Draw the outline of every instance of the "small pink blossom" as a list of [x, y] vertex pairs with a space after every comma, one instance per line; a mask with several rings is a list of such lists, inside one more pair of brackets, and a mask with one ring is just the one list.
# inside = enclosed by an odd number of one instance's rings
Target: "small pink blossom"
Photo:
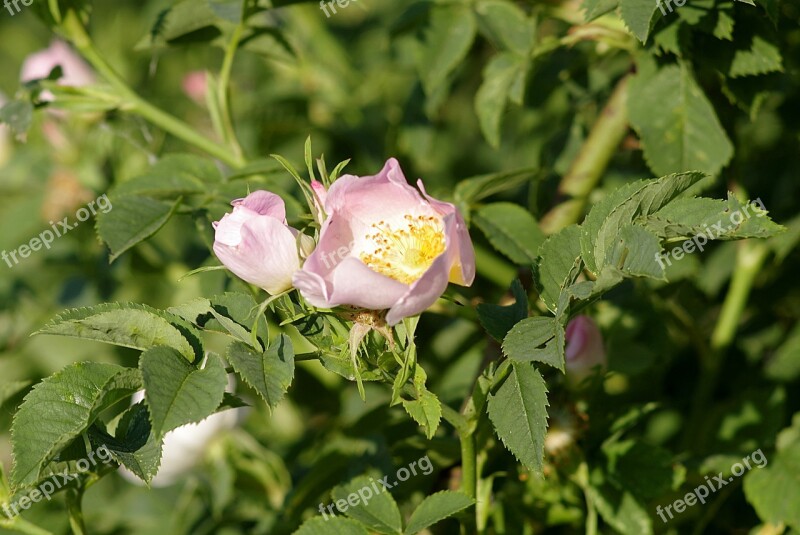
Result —
[[300, 268], [301, 256], [309, 254], [313, 240], [286, 224], [285, 203], [278, 195], [265, 191], [255, 191], [245, 198], [232, 201], [233, 212], [225, 214], [220, 221], [214, 223], [215, 233], [214, 252], [223, 264], [232, 272], [245, 281], [260, 287], [273, 296], [292, 287], [292, 275]]
[[[63, 41], [55, 39], [48, 48], [29, 55], [25, 60], [22, 65], [20, 78], [22, 82], [46, 78], [56, 66], [60, 66], [62, 70], [62, 76], [58, 81], [59, 85], [78, 87], [94, 84], [96, 80], [94, 72], [88, 64]], [[53, 94], [45, 90], [41, 95], [42, 100], [53, 101]]]
[[188, 72], [183, 78], [182, 83], [183, 92], [191, 99], [197, 103], [202, 104], [205, 102], [207, 89], [207, 72], [202, 70]]
[[385, 321], [392, 326], [407, 317], [419, 314], [432, 305], [444, 292], [449, 282], [467, 286], [472, 284], [475, 274], [474, 251], [464, 220], [452, 204], [439, 201], [427, 195], [422, 182], [418, 180], [419, 191], [408, 184], [397, 161], [391, 158], [378, 175], [365, 177], [346, 175], [338, 179], [327, 192], [319, 192], [320, 184], [314, 187], [327, 217], [323, 223], [317, 248], [293, 278], [294, 285], [311, 305], [325, 308], [346, 305], [372, 310], [388, 310]]
[[[0, 124], [0, 167], [2, 167], [10, 158], [12, 150], [11, 141], [11, 134], [8, 128], [5, 124]], [[0, 110], [8, 102], [4, 94], [0, 91]]]
[[587, 377], [592, 374], [595, 367], [605, 368], [607, 361], [602, 335], [596, 324], [589, 316], [580, 315], [573, 318], [568, 324], [566, 330], [566, 371], [568, 382], [573, 386], [577, 386]]

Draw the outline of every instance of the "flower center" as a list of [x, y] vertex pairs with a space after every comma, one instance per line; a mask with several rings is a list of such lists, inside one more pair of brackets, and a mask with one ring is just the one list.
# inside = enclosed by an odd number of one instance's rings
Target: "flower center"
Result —
[[375, 232], [366, 237], [376, 246], [372, 252], [360, 254], [360, 259], [373, 270], [405, 284], [411, 284], [421, 278], [435, 260], [445, 249], [445, 237], [440, 219], [433, 216], [417, 215], [419, 216], [405, 215], [403, 224], [394, 228], [381, 221], [372, 225]]

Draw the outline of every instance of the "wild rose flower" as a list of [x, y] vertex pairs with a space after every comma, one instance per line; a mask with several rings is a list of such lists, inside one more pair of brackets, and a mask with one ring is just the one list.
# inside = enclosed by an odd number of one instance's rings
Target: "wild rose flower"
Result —
[[405, 317], [420, 314], [441, 296], [450, 281], [467, 287], [473, 282], [475, 274], [474, 251], [464, 220], [452, 204], [439, 201], [428, 196], [421, 181], [417, 181], [422, 194], [408, 184], [396, 159], [389, 159], [378, 175], [366, 177], [342, 175], [321, 198], [327, 217], [323, 223], [317, 248], [307, 259], [302, 269], [294, 275], [294, 284], [306, 300], [315, 306], [325, 308], [347, 305], [373, 310], [388, 310], [385, 321], [392, 326]]
[[[22, 82], [46, 78], [55, 67], [60, 65], [62, 70], [62, 77], [57, 81], [61, 85], [77, 87], [93, 84], [96, 80], [94, 73], [90, 66], [64, 42], [60, 40], [54, 40], [48, 48], [32, 54], [27, 57], [22, 66], [20, 78]], [[54, 97], [48, 90], [41, 94], [41, 100], [52, 101]]]
[[568, 324], [566, 330], [566, 347], [565, 351], [567, 380], [571, 386], [577, 386], [592, 373], [594, 368], [599, 365], [603, 368], [606, 366], [607, 360], [601, 332], [593, 320], [589, 316], [580, 315], [572, 319]]
[[233, 212], [224, 215], [221, 221], [214, 223], [215, 233], [214, 252], [219, 259], [229, 270], [242, 279], [262, 288], [272, 295], [280, 293], [292, 287], [292, 275], [300, 268], [301, 252], [306, 255], [310, 252], [312, 240], [295, 229], [287, 225], [284, 202], [278, 195], [265, 191], [255, 191], [245, 198], [232, 201]]

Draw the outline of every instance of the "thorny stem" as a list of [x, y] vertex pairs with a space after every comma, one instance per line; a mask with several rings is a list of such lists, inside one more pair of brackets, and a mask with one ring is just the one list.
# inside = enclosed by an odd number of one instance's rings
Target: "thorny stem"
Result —
[[219, 105], [221, 112], [223, 125], [223, 134], [226, 142], [231, 148], [237, 158], [241, 160], [243, 156], [242, 150], [237, 139], [231, 116], [230, 108], [229, 89], [233, 61], [244, 31], [245, 26], [243, 22], [240, 22], [235, 29], [230, 42], [227, 48], [220, 73], [218, 85], [218, 91]]
[[768, 253], [766, 244], [753, 240], [747, 240], [738, 244], [737, 255], [732, 278], [716, 325], [712, 334], [710, 352], [701, 359], [702, 368], [694, 396], [692, 408], [686, 429], [688, 434], [684, 437], [684, 444], [688, 445], [692, 439], [690, 432], [699, 428], [705, 415], [717, 384], [719, 374], [727, 348], [732, 343], [747, 301], [756, 278], [763, 265]]
[[11, 521], [7, 522], [0, 521], [0, 526], [6, 526], [16, 531], [30, 535], [54, 535], [49, 531], [44, 529], [24, 519], [20, 516], [18, 516]]
[[127, 101], [126, 111], [138, 114], [149, 121], [186, 142], [197, 147], [212, 156], [235, 168], [240, 168], [245, 164], [241, 155], [232, 153], [226, 148], [212, 141], [200, 134], [188, 124], [154, 106], [139, 96], [106, 61], [98, 52], [75, 11], [70, 9], [64, 17], [62, 27], [66, 35], [92, 66], [110, 83], [114, 86]]
[[85, 526], [82, 508], [82, 502], [84, 489], [81, 485], [77, 488], [73, 489], [68, 489], [66, 492], [66, 499], [69, 516], [69, 520], [72, 531], [75, 535], [85, 535], [88, 533]]
[[566, 200], [553, 208], [542, 218], [540, 226], [545, 234], [552, 234], [569, 225], [578, 222], [586, 207], [589, 195], [597, 184], [628, 130], [627, 97], [629, 76], [625, 76], [617, 84], [611, 96], [596, 121], [567, 173], [562, 179], [558, 190], [560, 195], [566, 196]]

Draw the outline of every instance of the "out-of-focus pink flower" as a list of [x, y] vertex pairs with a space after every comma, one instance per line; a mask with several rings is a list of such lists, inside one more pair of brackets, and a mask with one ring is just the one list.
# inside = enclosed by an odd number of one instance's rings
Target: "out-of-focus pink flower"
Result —
[[188, 72], [183, 78], [182, 83], [182, 88], [185, 94], [194, 101], [199, 104], [203, 104], [205, 102], [207, 89], [207, 72], [202, 70]]
[[592, 373], [593, 369], [598, 366], [605, 368], [607, 360], [601, 332], [593, 320], [589, 316], [580, 315], [573, 318], [568, 324], [566, 330], [566, 373], [568, 382], [572, 386], [577, 386]]
[[[88, 64], [63, 41], [55, 39], [48, 48], [32, 54], [27, 57], [22, 66], [20, 78], [22, 82], [46, 78], [55, 67], [60, 65], [62, 70], [62, 76], [57, 82], [62, 85], [77, 87], [93, 84], [96, 80], [94, 72]], [[53, 94], [45, 90], [41, 95], [42, 100], [53, 101]]]
[[306, 300], [315, 306], [328, 308], [341, 305], [349, 305], [372, 310], [389, 309], [385, 319], [390, 326], [406, 317], [420, 314], [440, 297], [450, 281], [467, 287], [472, 284], [475, 274], [474, 251], [464, 220], [452, 204], [439, 201], [428, 196], [421, 181], [417, 181], [421, 193], [408, 184], [397, 161], [390, 158], [378, 175], [366, 177], [346, 175], [337, 180], [323, 197], [327, 217], [322, 227], [318, 246], [294, 277], [294, 283]]
[[233, 212], [224, 215], [221, 221], [214, 223], [215, 235], [214, 252], [220, 260], [229, 270], [242, 279], [262, 288], [273, 296], [292, 287], [292, 276], [300, 267], [301, 254], [305, 255], [310, 254], [312, 240], [295, 229], [287, 225], [284, 202], [279, 196], [267, 191], [255, 191], [245, 198], [232, 201]]
[[[10, 132], [5, 124], [0, 124], [0, 168], [9, 160], [12, 150], [10, 141], [11, 137]], [[2, 108], [7, 102], [5, 95], [0, 91], [0, 108]]]

